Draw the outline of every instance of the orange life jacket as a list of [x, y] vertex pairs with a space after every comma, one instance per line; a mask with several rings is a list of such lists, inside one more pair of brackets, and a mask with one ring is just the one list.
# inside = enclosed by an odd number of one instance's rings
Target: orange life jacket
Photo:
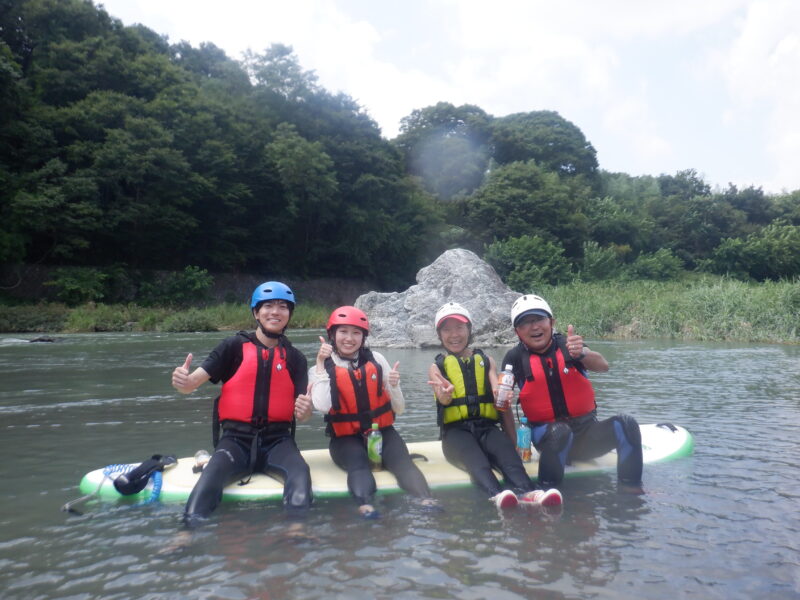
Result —
[[594, 390], [591, 383], [583, 372], [579, 370], [565, 348], [564, 340], [562, 334], [555, 334], [552, 348], [542, 355], [529, 352], [522, 354], [522, 364], [525, 380], [520, 385], [519, 401], [525, 415], [531, 423], [553, 422], [558, 419], [582, 416], [596, 409]]
[[231, 420], [248, 423], [257, 426], [279, 422], [292, 422], [294, 412], [295, 386], [286, 363], [286, 350], [279, 345], [271, 349], [259, 346], [249, 340], [242, 344], [242, 362], [233, 376], [223, 384], [218, 406], [219, 421]]
[[330, 379], [331, 398], [332, 406], [325, 419], [328, 424], [328, 432], [335, 437], [366, 433], [375, 422], [381, 428], [388, 427], [394, 423], [394, 413], [391, 407], [391, 397], [384, 388], [381, 366], [373, 359], [363, 360], [358, 368], [336, 366], [332, 359], [328, 358], [324, 363]]

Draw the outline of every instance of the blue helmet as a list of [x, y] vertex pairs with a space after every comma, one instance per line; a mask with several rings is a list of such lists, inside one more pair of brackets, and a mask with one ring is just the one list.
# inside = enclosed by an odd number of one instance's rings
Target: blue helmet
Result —
[[283, 300], [289, 303], [291, 309], [293, 310], [295, 306], [295, 298], [291, 289], [286, 285], [280, 282], [274, 281], [268, 281], [257, 286], [252, 295], [251, 302], [251, 310], [256, 308], [260, 303], [270, 300]]

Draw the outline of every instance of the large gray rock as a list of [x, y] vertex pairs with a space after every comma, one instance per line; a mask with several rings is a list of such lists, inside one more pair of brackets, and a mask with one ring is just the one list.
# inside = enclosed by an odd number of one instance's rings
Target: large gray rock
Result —
[[464, 249], [447, 250], [430, 265], [421, 269], [416, 276], [417, 283], [403, 292], [382, 293], [372, 292], [359, 296], [355, 305], [366, 313], [370, 321], [370, 344], [374, 347], [425, 347], [440, 346], [434, 327], [434, 319], [437, 309], [446, 302], [451, 301], [461, 304], [469, 310], [473, 321], [474, 347], [485, 347], [514, 344], [517, 339], [510, 322], [510, 306], [519, 295], [503, 283], [493, 268], [472, 252]]

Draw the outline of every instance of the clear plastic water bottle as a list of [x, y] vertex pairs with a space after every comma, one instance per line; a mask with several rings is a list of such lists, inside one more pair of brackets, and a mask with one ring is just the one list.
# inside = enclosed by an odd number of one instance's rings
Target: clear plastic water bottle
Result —
[[520, 420], [520, 424], [517, 430], [517, 452], [524, 463], [528, 463], [532, 461], [531, 442], [531, 430], [528, 424], [527, 418], [523, 416]]
[[201, 449], [195, 453], [194, 458], [195, 463], [192, 468], [193, 473], [197, 473], [202, 471], [210, 459], [210, 455], [205, 449]]
[[499, 410], [503, 411], [508, 408], [512, 394], [514, 383], [513, 369], [511, 364], [507, 364], [501, 374], [498, 387], [498, 391], [495, 403], [495, 407]]
[[367, 453], [371, 469], [375, 471], [382, 469], [382, 434], [377, 423], [373, 423], [372, 427], [367, 436]]

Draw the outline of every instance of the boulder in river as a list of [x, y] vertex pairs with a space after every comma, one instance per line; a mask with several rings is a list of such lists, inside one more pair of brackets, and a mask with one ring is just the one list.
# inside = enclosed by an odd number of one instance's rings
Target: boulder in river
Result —
[[487, 347], [514, 344], [517, 339], [510, 322], [510, 308], [514, 300], [521, 295], [504, 284], [493, 268], [474, 253], [465, 249], [453, 249], [445, 252], [431, 264], [421, 269], [416, 276], [417, 283], [402, 292], [381, 293], [372, 291], [357, 298], [355, 305], [366, 313], [370, 321], [370, 345], [377, 347], [440, 347], [434, 327], [434, 319], [437, 309], [446, 302], [457, 302], [469, 310], [473, 323], [473, 347]]

